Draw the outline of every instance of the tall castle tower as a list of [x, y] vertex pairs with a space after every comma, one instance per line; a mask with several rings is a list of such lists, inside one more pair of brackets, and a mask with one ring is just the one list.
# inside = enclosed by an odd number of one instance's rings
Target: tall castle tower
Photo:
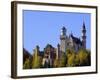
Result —
[[64, 26], [61, 30], [60, 39], [61, 42], [60, 49], [61, 52], [65, 52], [66, 48], [66, 28]]
[[85, 50], [86, 48], [86, 32], [85, 23], [83, 23], [82, 30], [82, 45]]

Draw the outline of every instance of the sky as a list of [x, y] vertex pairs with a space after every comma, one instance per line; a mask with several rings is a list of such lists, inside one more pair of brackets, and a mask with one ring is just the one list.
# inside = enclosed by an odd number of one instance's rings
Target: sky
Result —
[[67, 12], [57, 12], [45, 11], [23, 10], [23, 45], [25, 49], [31, 53], [32, 53], [36, 46], [39, 45], [41, 52], [44, 49], [47, 44], [51, 44], [53, 47], [57, 47], [57, 44], [60, 43], [60, 37], [61, 29], [63, 26], [67, 29], [67, 33], [65, 34], [70, 35], [68, 34], [73, 33], [73, 35], [79, 38], [81, 38], [82, 34], [82, 30], [83, 22], [85, 23], [86, 31], [87, 29], [86, 34], [86, 45], [87, 49], [90, 49], [91, 47], [91, 31], [90, 33], [91, 29], [90, 24], [91, 24], [90, 19], [91, 21], [91, 14], [87, 13], [83, 13]]

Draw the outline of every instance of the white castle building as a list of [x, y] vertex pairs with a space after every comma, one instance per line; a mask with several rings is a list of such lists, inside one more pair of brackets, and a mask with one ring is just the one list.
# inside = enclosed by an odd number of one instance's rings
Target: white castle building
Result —
[[61, 30], [60, 40], [60, 44], [59, 47], [60, 45], [60, 50], [61, 52], [65, 52], [66, 50], [66, 49], [70, 48], [68, 49], [72, 49], [76, 51], [77, 51], [81, 48], [87, 49], [86, 48], [86, 30], [85, 25], [83, 22], [82, 30], [82, 34], [81, 39], [76, 37], [71, 33], [69, 36], [66, 34], [67, 30], [64, 26]]

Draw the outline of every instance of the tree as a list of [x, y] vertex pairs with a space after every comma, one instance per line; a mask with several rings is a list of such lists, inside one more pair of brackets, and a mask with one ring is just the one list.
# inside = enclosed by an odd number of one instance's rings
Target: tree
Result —
[[66, 54], [62, 52], [61, 58], [59, 60], [59, 65], [57, 66], [61, 67], [65, 67], [66, 65], [66, 61], [67, 63], [66, 58], [67, 60]]
[[66, 56], [67, 54], [66, 58], [67, 56], [67, 62], [66, 66], [68, 67], [71, 66], [69, 67], [74, 66], [75, 66], [75, 59], [76, 55], [74, 51], [75, 50], [69, 49], [66, 50]]
[[38, 68], [42, 67], [42, 58], [39, 56], [37, 55], [40, 53], [36, 54], [38, 53], [34, 53], [32, 61], [32, 68]]
[[55, 59], [54, 61], [54, 65], [52, 66], [56, 67], [59, 67], [59, 59]]
[[79, 58], [80, 62], [80, 66], [86, 66], [90, 65], [90, 52], [84, 49], [81, 49], [78, 53]]
[[74, 66], [75, 66], [75, 53], [70, 53], [72, 54], [68, 54], [67, 59], [67, 65], [65, 66], [71, 66], [69, 67]]
[[23, 69], [30, 69], [31, 65], [30, 67], [30, 59], [28, 57], [25, 61], [24, 66], [23, 64]]
[[88, 59], [88, 66], [92, 65], [91, 64], [91, 56], [90, 52], [91, 54], [90, 50], [87, 50], [88, 57], [87, 55]]
[[80, 65], [80, 61], [79, 56], [78, 54], [75, 54], [75, 58], [74, 62], [75, 66], [79, 66]]
[[41, 57], [39, 56], [36, 57], [35, 56], [32, 62], [32, 68], [40, 68], [42, 66], [41, 61]]
[[90, 57], [91, 59], [90, 51], [89, 51], [85, 49], [81, 49], [76, 53], [71, 49], [72, 50], [69, 49], [67, 50], [66, 51], [67, 58], [67, 62], [66, 66], [89, 66], [91, 64], [91, 60]]

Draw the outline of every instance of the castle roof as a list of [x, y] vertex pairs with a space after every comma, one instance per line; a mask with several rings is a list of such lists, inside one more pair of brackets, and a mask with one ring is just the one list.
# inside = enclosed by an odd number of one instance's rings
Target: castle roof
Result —
[[63, 25], [62, 30], [66, 30], [66, 29]]
[[47, 44], [45, 48], [53, 48], [52, 45], [48, 44]]
[[82, 46], [82, 43], [80, 39], [76, 37], [74, 37], [71, 33], [71, 37], [73, 41], [77, 44], [81, 44]]
[[51, 45], [49, 44], [48, 43], [44, 49], [44, 51], [47, 50], [56, 49]]

